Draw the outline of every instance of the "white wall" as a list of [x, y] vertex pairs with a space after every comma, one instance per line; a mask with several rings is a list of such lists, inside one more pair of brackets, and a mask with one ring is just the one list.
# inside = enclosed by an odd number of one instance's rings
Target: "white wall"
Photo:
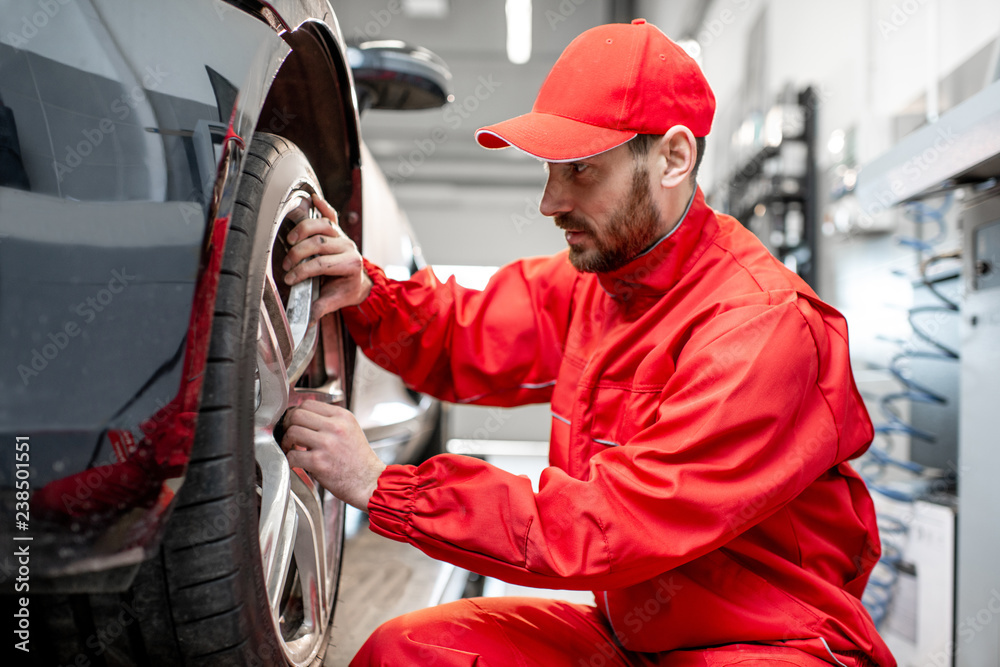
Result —
[[[847, 0], [834, 3], [811, 0], [712, 0], [698, 36], [703, 45], [702, 66], [717, 96], [720, 118], [732, 105], [739, 105], [748, 32], [761, 11], [768, 10], [767, 47], [769, 89], [776, 94], [783, 84], [815, 85], [821, 94], [820, 137], [825, 140], [833, 129], [857, 125], [860, 131], [859, 158], [863, 164], [883, 152], [893, 144], [887, 122], [925, 92], [928, 86], [928, 72], [935, 59], [937, 76], [945, 76], [1000, 33], [1000, 4], [992, 0]], [[728, 137], [713, 135], [713, 142], [727, 141]]]
[[[712, 0], [698, 36], [703, 46], [701, 64], [717, 96], [718, 110], [701, 181], [709, 192], [736, 165], [724, 163], [731, 131], [742, 118], [731, 110], [741, 110], [745, 57], [749, 32], [762, 11], [767, 11], [767, 87], [772, 97], [788, 82], [798, 88], [812, 84], [821, 96], [818, 114], [820, 171], [830, 167], [834, 159], [824, 147], [834, 129], [857, 128], [856, 155], [861, 166], [893, 146], [892, 118], [907, 111], [927, 91], [932, 63], [937, 78], [948, 74], [1000, 33], [1000, 2], [983, 0], [843, 0], [836, 3], [796, 0]], [[911, 297], [907, 281], [892, 277], [892, 270], [912, 268], [912, 252], [899, 247], [889, 234], [871, 236], [821, 237], [821, 295], [844, 311], [852, 325], [852, 341], [856, 356], [865, 361], [884, 361], [886, 345], [877, 340], [877, 334], [892, 336], [905, 331], [904, 311]], [[899, 233], [913, 231], [902, 222], [891, 222]], [[889, 219], [900, 217], [898, 211], [886, 213]], [[823, 213], [831, 214], [830, 206], [820, 206]]]

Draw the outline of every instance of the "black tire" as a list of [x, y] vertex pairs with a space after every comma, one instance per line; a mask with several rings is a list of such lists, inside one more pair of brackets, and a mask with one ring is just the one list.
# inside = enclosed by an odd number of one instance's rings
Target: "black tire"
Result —
[[[280, 137], [258, 133], [248, 151], [225, 247], [196, 436], [190, 464], [158, 554], [143, 565], [127, 593], [38, 596], [38, 605], [37, 664], [246, 666], [292, 664], [273, 620], [268, 600], [258, 534], [261, 475], [254, 456], [258, 324], [260, 316], [260, 288], [266, 276], [269, 253], [276, 231], [262, 203], [291, 187], [289, 179], [301, 179], [318, 192], [317, 180], [301, 150]], [[339, 504], [331, 522], [340, 529], [333, 537], [332, 597], [335, 601], [342, 538], [343, 507]], [[329, 621], [333, 618], [332, 599], [328, 618], [320, 632], [318, 652], [306, 664], [321, 665], [329, 637]], [[314, 381], [307, 372], [300, 384]]]

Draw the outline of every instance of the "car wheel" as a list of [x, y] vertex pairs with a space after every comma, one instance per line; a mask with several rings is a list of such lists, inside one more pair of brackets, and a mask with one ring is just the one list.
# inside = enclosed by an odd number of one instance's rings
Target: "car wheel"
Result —
[[[159, 553], [143, 565], [129, 591], [121, 595], [72, 595], [50, 601], [50, 613], [60, 636], [56, 648], [58, 665], [83, 653], [98, 661], [89, 664], [196, 665], [320, 665], [327, 646], [340, 569], [344, 507], [305, 472], [289, 468], [274, 431], [286, 409], [308, 398], [345, 406], [345, 338], [338, 318], [325, 317], [321, 328], [309, 325], [309, 310], [318, 293], [318, 280], [285, 287], [281, 267], [287, 248], [285, 235], [302, 217], [317, 216], [309, 196], [319, 192], [318, 181], [302, 151], [280, 137], [258, 133], [249, 148], [227, 237], [217, 297], [196, 438], [189, 467]], [[121, 628], [111, 642], [106, 629], [114, 622]], [[74, 624], [78, 628], [71, 640], [65, 631]]]

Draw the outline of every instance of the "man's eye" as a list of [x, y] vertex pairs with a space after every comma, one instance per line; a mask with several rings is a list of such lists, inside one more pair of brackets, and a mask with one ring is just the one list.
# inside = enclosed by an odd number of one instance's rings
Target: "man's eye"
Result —
[[587, 169], [589, 165], [582, 163], [572, 163], [571, 166], [572, 170], [576, 173], [580, 173]]

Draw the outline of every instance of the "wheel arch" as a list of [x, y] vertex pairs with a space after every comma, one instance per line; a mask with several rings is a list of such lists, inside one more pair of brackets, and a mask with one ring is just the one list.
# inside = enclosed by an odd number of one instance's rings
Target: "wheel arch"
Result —
[[[264, 100], [254, 131], [275, 134], [296, 144], [305, 154], [317, 176], [325, 197], [339, 213], [341, 227], [362, 251], [362, 180], [360, 124], [353, 79], [338, 28], [317, 20], [306, 20], [294, 30], [284, 32], [282, 36], [291, 49], [275, 76]], [[347, 342], [344, 387], [347, 397], [347, 405], [351, 405], [354, 369], [357, 350], [343, 327], [340, 334]], [[329, 357], [328, 365], [335, 362]]]
[[278, 135], [298, 145], [309, 160], [318, 177], [326, 198], [341, 214], [340, 227], [361, 247], [361, 157], [359, 120], [351, 73], [339, 39], [327, 24], [313, 19], [282, 35], [291, 50], [276, 74], [264, 101], [255, 130]]

